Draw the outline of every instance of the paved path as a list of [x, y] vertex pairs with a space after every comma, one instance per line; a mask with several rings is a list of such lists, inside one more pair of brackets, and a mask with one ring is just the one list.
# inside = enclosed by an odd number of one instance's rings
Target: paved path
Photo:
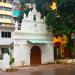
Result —
[[0, 75], [75, 75], [75, 65], [73, 64], [50, 64], [48, 65], [42, 65], [38, 66], [24, 67], [16, 67], [18, 70], [17, 71], [9, 72], [0, 71]]
[[49, 69], [47, 68], [52, 69], [64, 68], [68, 67], [67, 68], [73, 67], [71, 68], [75, 68], [75, 64], [48, 64], [46, 65], [33, 66], [23, 67], [17, 67], [18, 72], [19, 71], [24, 71], [22, 70], [32, 72], [45, 70]]

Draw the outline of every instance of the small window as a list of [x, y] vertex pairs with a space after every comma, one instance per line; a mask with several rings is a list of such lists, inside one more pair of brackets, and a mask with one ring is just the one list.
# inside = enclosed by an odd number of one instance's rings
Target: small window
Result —
[[8, 34], [8, 37], [11, 37], [11, 32], [8, 32], [7, 36]]
[[0, 59], [1, 61], [3, 59], [3, 55], [4, 53], [8, 53], [9, 55], [9, 49], [7, 48], [1, 48]]
[[2, 31], [1, 36], [4, 37], [4, 32], [3, 33]]
[[8, 53], [9, 55], [9, 49], [7, 48], [1, 48], [1, 54]]
[[34, 21], [36, 21], [36, 15], [34, 15], [33, 18]]
[[11, 32], [1, 32], [1, 37], [4, 38], [11, 38]]
[[3, 15], [3, 18], [9, 19], [13, 18], [11, 16], [7, 15]]
[[7, 11], [11, 11], [12, 9], [11, 8], [3, 7], [3, 10]]

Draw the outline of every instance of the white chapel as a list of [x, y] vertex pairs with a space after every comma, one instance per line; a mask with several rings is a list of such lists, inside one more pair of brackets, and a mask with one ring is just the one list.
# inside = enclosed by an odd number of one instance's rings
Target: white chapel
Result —
[[38, 13], [35, 7], [35, 3], [33, 6], [33, 10], [29, 12], [27, 18], [25, 14], [24, 13], [23, 19], [21, 25], [21, 27], [18, 31], [18, 23], [16, 22], [15, 24], [16, 28], [14, 32], [14, 38], [13, 36], [14, 40], [14, 46], [13, 55], [15, 59], [15, 65], [22, 65], [24, 62], [24, 65], [31, 65], [46, 64], [52, 62], [54, 62], [54, 53], [52, 39], [52, 34], [50, 33], [48, 33], [47, 29], [47, 25], [45, 23], [45, 18], [43, 19], [41, 19], [41, 16], [39, 11]]

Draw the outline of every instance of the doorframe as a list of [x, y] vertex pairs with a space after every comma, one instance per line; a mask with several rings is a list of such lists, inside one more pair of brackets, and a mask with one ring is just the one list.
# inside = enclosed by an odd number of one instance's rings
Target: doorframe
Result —
[[[30, 65], [32, 65], [31, 62], [31, 57], [32, 51], [31, 53], [32, 49], [32, 48], [37, 47], [39, 49], [40, 53], [40, 60], [39, 58], [40, 62], [41, 65], [41, 48], [37, 45], [33, 45], [30, 50]], [[38, 65], [40, 64], [35, 64]]]

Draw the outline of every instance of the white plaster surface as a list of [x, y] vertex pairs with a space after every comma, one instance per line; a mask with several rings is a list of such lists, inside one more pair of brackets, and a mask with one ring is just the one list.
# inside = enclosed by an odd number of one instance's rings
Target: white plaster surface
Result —
[[[28, 16], [27, 19], [25, 14], [24, 13], [24, 17], [21, 24], [21, 30], [18, 30], [14, 32], [14, 51], [15, 65], [21, 65], [22, 64], [22, 60], [25, 64], [26, 65], [30, 65], [30, 54], [31, 52], [30, 51], [32, 47], [36, 45], [40, 47], [41, 51], [41, 64], [45, 64], [51, 62], [55, 61], [54, 60], [54, 54], [52, 40], [52, 34], [50, 33], [49, 35], [46, 28], [46, 25], [44, 19], [42, 19], [40, 18], [40, 14], [35, 8], [31, 11], [30, 11]], [[47, 40], [51, 42], [47, 44], [48, 43], [37, 43], [39, 44], [35, 43], [29, 42], [29, 40], [39, 40], [37, 41], [42, 40]], [[33, 20], [33, 15], [35, 15], [36, 13], [36, 21]]]

